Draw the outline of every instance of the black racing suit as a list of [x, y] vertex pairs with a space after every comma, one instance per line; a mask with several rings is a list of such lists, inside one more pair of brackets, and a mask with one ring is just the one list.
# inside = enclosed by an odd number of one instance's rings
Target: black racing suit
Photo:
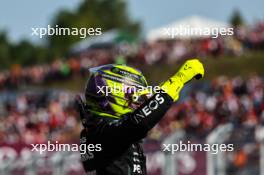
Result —
[[88, 175], [143, 175], [147, 174], [146, 169], [146, 161], [140, 141], [147, 135], [147, 132], [157, 124], [170, 107], [173, 102], [172, 98], [168, 94], [160, 92], [154, 95], [132, 113], [125, 114], [121, 119], [109, 121], [110, 120], [102, 120], [92, 129], [83, 129], [81, 133], [81, 144], [87, 144], [96, 145], [101, 147], [100, 151], [85, 152], [85, 154], [81, 154], [81, 158], [84, 168]]

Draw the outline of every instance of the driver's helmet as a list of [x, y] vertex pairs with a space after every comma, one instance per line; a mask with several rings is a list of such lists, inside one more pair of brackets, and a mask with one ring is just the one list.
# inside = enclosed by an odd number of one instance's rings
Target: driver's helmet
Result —
[[142, 73], [138, 70], [129, 66], [124, 65], [112, 64], [96, 67], [88, 69], [90, 74], [85, 89], [85, 93], [86, 103], [89, 108], [90, 112], [102, 117], [115, 118], [119, 119], [122, 115], [133, 111], [148, 99], [152, 95], [148, 88], [147, 82], [145, 78]]

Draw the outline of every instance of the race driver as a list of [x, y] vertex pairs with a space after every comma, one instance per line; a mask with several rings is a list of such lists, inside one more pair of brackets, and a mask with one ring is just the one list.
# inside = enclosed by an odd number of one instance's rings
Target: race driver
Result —
[[[193, 59], [185, 62], [178, 71], [177, 73], [164, 82], [159, 85], [160, 89], [154, 93], [140, 88], [148, 86], [145, 78], [140, 71], [128, 66], [111, 64], [89, 69], [90, 75], [85, 90], [85, 101], [80, 95], [76, 97], [76, 102], [84, 128], [81, 132], [80, 137], [80, 143], [85, 145], [100, 146], [97, 150], [81, 153], [81, 160], [87, 175], [143, 175], [147, 174], [146, 169], [146, 161], [141, 144], [142, 140], [147, 134], [162, 118], [171, 105], [178, 100], [181, 90], [185, 84], [194, 78], [199, 79], [204, 76], [204, 69], [202, 63], [197, 59]], [[115, 88], [120, 88], [124, 91], [118, 91], [112, 90], [110, 94], [105, 92], [102, 87]], [[139, 92], [131, 90], [125, 91], [123, 90], [128, 87], [137, 87], [133, 89], [141, 89]]]

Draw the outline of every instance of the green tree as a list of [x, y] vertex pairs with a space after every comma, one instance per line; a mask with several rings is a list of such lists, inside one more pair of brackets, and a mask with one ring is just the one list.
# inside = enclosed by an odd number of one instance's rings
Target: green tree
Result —
[[[127, 32], [134, 36], [138, 36], [140, 29], [140, 23], [131, 21], [127, 12], [127, 8], [125, 0], [111, 0], [113, 1], [105, 0], [84, 0], [74, 12], [70, 12], [66, 10], [60, 11], [55, 17], [52, 23], [53, 27], [57, 25], [60, 27], [73, 28], [71, 27], [78, 28], [102, 28], [102, 32], [112, 29], [119, 29]], [[63, 56], [68, 50], [71, 45], [81, 39], [79, 36], [70, 35], [64, 36], [57, 36], [53, 35], [53, 36], [48, 37], [48, 45], [50, 49], [55, 56]]]
[[15, 63], [22, 65], [34, 65], [34, 64], [47, 62], [51, 60], [48, 54], [48, 50], [45, 48], [41, 46], [35, 46], [30, 42], [26, 40], [23, 40], [18, 43], [11, 46], [11, 52], [12, 62]]
[[7, 33], [5, 31], [1, 31], [3, 32], [0, 32], [0, 61], [1, 65], [0, 63], [0, 68], [3, 69], [10, 65], [10, 63], [12, 60], [10, 58], [10, 45], [8, 40]]
[[244, 20], [239, 10], [234, 10], [231, 16], [230, 21], [231, 25], [235, 27], [237, 27], [243, 25], [244, 25]]

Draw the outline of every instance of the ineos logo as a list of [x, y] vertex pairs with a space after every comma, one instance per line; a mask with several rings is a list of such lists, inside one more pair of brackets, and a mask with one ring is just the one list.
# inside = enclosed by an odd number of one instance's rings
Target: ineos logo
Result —
[[142, 110], [140, 110], [137, 114], [136, 112], [135, 117], [138, 123], [139, 121], [140, 120], [148, 116], [155, 110], [159, 107], [159, 105], [164, 103], [165, 100], [164, 99], [161, 95], [160, 97], [160, 94], [157, 94], [153, 100], [152, 100], [143, 107]]

